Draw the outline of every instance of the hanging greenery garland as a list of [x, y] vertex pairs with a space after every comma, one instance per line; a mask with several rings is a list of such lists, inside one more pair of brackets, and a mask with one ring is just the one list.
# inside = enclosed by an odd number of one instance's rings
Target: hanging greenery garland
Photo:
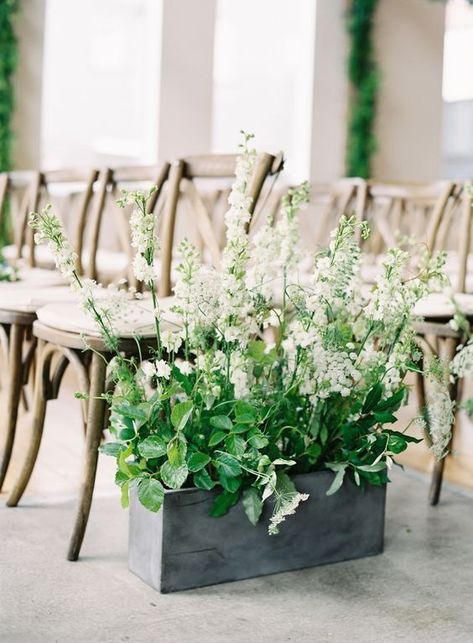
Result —
[[373, 37], [375, 12], [378, 4], [378, 0], [352, 0], [348, 15], [347, 27], [350, 38], [350, 45], [348, 63], [348, 74], [351, 87], [351, 97], [348, 124], [348, 142], [346, 160], [346, 171], [348, 176], [370, 177], [371, 157], [376, 148], [376, 140], [374, 129], [379, 82], [379, 71], [375, 56]]
[[[351, 87], [351, 97], [348, 121], [348, 142], [346, 156], [346, 176], [356, 176], [364, 178], [369, 178], [371, 174], [371, 160], [377, 146], [376, 136], [374, 131], [378, 93], [380, 85], [380, 73], [375, 54], [373, 37], [375, 24], [375, 14], [379, 0], [352, 0], [348, 11], [347, 28], [350, 40], [348, 62], [348, 74]], [[473, 5], [473, 0], [467, 0], [468, 4]], [[447, 0], [432, 0], [438, 2], [444, 2]]]
[[13, 75], [17, 61], [17, 41], [13, 27], [13, 17], [18, 9], [18, 0], [0, 0], [0, 122], [0, 171], [10, 170], [11, 160], [12, 134], [11, 124], [14, 104]]
[[[19, 7], [19, 0], [0, 0], [0, 123], [0, 171], [8, 171], [11, 167], [11, 158], [13, 134], [12, 129], [12, 120], [14, 105], [14, 97], [13, 76], [18, 59], [17, 40], [13, 26], [13, 18]], [[6, 206], [0, 218], [0, 249], [4, 246], [9, 237], [9, 218]]]

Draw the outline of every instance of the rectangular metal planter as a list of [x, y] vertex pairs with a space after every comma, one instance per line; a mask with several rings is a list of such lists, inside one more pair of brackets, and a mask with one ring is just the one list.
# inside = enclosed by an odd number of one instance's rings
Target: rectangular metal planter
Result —
[[188, 489], [166, 492], [162, 509], [157, 513], [150, 512], [140, 505], [136, 495], [132, 495], [130, 510], [129, 551], [129, 568], [145, 582], [164, 593], [271, 574], [373, 555], [381, 553], [383, 548], [385, 500], [386, 488], [369, 486], [363, 491], [347, 480], [338, 492], [331, 496], [325, 496], [333, 478], [332, 472], [322, 471], [313, 473], [296, 475], [293, 479], [298, 490], [310, 494], [310, 498], [301, 504], [294, 515], [288, 516], [280, 526], [280, 534], [269, 537], [267, 529], [272, 507], [266, 505], [258, 526], [253, 526], [246, 517], [241, 500], [223, 517], [215, 518], [208, 516], [212, 501], [217, 492]]

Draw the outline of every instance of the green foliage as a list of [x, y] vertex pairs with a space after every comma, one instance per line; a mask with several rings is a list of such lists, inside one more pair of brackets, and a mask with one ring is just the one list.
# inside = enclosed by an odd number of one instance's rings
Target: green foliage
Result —
[[[11, 125], [14, 106], [14, 99], [13, 76], [17, 63], [18, 54], [17, 49], [17, 39], [13, 27], [13, 17], [19, 7], [19, 0], [1, 0], [0, 5], [0, 124], [0, 171], [8, 171], [11, 167], [11, 154], [13, 134]], [[0, 221], [0, 248], [4, 245], [8, 237], [8, 223], [6, 216], [1, 216]]]
[[377, 6], [379, 0], [352, 0], [348, 14], [347, 27], [350, 38], [350, 48], [348, 62], [348, 74], [352, 92], [348, 126], [348, 141], [346, 159], [346, 172], [348, 176], [358, 176], [364, 178], [369, 178], [371, 169], [371, 157], [376, 148], [376, 141], [374, 130], [380, 76], [375, 56], [373, 39], [374, 17]]

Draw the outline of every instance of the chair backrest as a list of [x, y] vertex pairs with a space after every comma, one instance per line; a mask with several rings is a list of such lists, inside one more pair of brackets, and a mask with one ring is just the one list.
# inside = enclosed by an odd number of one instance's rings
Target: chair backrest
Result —
[[102, 241], [111, 241], [103, 238], [106, 231], [108, 237], [118, 242], [118, 253], [126, 255], [128, 265], [126, 271], [129, 283], [135, 285], [130, 268], [133, 252], [131, 247], [128, 220], [131, 211], [129, 207], [122, 209], [117, 206], [116, 201], [121, 195], [121, 189], [133, 190], [147, 189], [155, 184], [156, 189], [148, 203], [148, 209], [152, 211], [162, 206], [162, 198], [163, 188], [168, 177], [170, 165], [167, 161], [151, 166], [134, 166], [103, 169], [99, 174], [95, 196], [89, 224], [86, 231], [82, 230], [82, 245], [85, 251], [82, 255], [83, 272], [87, 276], [96, 280], [99, 276], [99, 267], [97, 263], [97, 254]]
[[394, 247], [406, 242], [425, 244], [431, 249], [439, 245], [439, 234], [448, 212], [454, 209], [457, 197], [457, 190], [453, 181], [441, 181], [429, 183], [395, 183], [369, 181], [368, 186], [368, 196], [363, 218], [370, 226], [371, 232], [367, 241], [363, 243], [363, 251], [374, 256], [383, 254], [388, 248]]
[[[159, 296], [167, 296], [171, 294], [171, 271], [175, 240], [181, 231], [188, 238], [193, 232], [204, 259], [216, 267], [219, 266], [221, 252], [224, 241], [218, 230], [222, 217], [218, 221], [217, 213], [221, 215], [228, 206], [225, 202], [234, 177], [237, 155], [222, 155], [217, 154], [185, 157], [174, 162], [170, 170], [161, 231], [161, 272], [159, 280]], [[284, 167], [282, 155], [275, 156], [261, 152], [256, 159], [249, 190], [251, 198], [250, 212], [253, 214], [266, 179], [270, 176], [278, 176]], [[218, 213], [216, 205], [223, 206]], [[181, 222], [182, 231], [178, 229]]]
[[[365, 208], [367, 187], [365, 180], [358, 178], [343, 178], [338, 180], [323, 182], [315, 182], [310, 185], [310, 201], [299, 217], [301, 249], [311, 254], [327, 246], [330, 240], [330, 232], [337, 227], [341, 215], [354, 216], [357, 221], [362, 220]], [[282, 191], [282, 195], [287, 192], [287, 188]]]
[[[66, 228], [83, 227], [88, 216], [93, 197], [94, 185], [98, 176], [97, 170], [83, 169], [72, 169], [70, 170], [34, 171], [13, 171], [2, 177], [0, 192], [0, 198], [9, 210], [13, 226], [13, 231], [15, 251], [14, 262], [22, 259], [31, 267], [35, 267], [37, 250], [35, 245], [33, 232], [28, 225], [29, 212], [36, 211], [51, 201], [55, 207], [55, 211], [65, 224]], [[75, 243], [75, 250], [80, 253], [81, 247]]]
[[12, 243], [18, 244], [21, 229], [27, 217], [30, 200], [32, 182], [36, 174], [34, 171], [15, 171], [13, 172], [4, 172], [0, 174], [0, 228], [3, 234], [3, 241], [5, 245]]

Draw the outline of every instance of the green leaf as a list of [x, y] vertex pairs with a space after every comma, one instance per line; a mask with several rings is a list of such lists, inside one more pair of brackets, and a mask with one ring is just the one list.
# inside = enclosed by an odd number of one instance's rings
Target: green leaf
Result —
[[219, 469], [219, 481], [221, 485], [225, 490], [233, 493], [239, 490], [241, 486], [241, 477], [228, 476], [224, 469]]
[[129, 504], [129, 489], [130, 481], [128, 480], [121, 485], [121, 507], [124, 509], [128, 508]]
[[209, 463], [211, 458], [206, 454], [199, 452], [195, 452], [190, 455], [188, 462], [188, 467], [189, 471], [194, 473], [197, 472], [203, 468]]
[[165, 462], [160, 469], [160, 473], [162, 481], [169, 487], [172, 489], [178, 489], [182, 487], [187, 478], [188, 474], [188, 468], [185, 463], [178, 466], [173, 465], [169, 462]]
[[268, 445], [269, 441], [267, 437], [263, 433], [257, 429], [255, 429], [250, 432], [248, 440], [251, 446], [257, 449], [261, 449]]
[[169, 461], [173, 466], [178, 467], [182, 465], [185, 461], [187, 450], [187, 443], [186, 438], [181, 434], [177, 434], [167, 445], [167, 456]]
[[129, 418], [143, 422], [146, 422], [148, 418], [148, 415], [146, 410], [138, 406], [128, 405], [118, 405], [113, 407], [112, 412], [124, 417]]
[[193, 479], [194, 485], [198, 488], [206, 490], [210, 490], [214, 487], [216, 483], [212, 480], [207, 470], [204, 468], [198, 472], [194, 474]]
[[232, 429], [233, 423], [229, 417], [222, 415], [217, 416], [210, 417], [210, 425], [214, 428], [219, 429], [224, 431], [226, 430], [228, 431]]
[[385, 400], [381, 400], [374, 409], [376, 413], [386, 411], [394, 411], [398, 410], [402, 403], [404, 399], [405, 395], [405, 388], [401, 387], [398, 391], [391, 396]]
[[225, 443], [225, 447], [227, 451], [231, 454], [235, 456], [242, 456], [246, 449], [246, 443], [244, 439], [239, 435], [235, 434], [231, 434], [226, 438]]
[[408, 446], [408, 442], [403, 436], [401, 437], [397, 435], [390, 435], [388, 439], [387, 450], [395, 454], [398, 454], [404, 451]]
[[248, 425], [242, 424], [235, 424], [234, 426], [233, 424], [232, 431], [234, 433], [244, 433], [248, 431]]
[[111, 456], [118, 457], [119, 454], [127, 448], [124, 444], [116, 442], [109, 442], [104, 444], [99, 447], [99, 452]]
[[397, 419], [392, 413], [386, 412], [374, 412], [373, 415], [377, 422], [381, 424], [386, 424], [393, 423], [397, 421]]
[[237, 423], [244, 424], [254, 423], [256, 419], [256, 409], [250, 404], [246, 402], [240, 400], [235, 403], [235, 412]]
[[129, 441], [134, 439], [136, 435], [135, 429], [131, 428], [124, 428], [119, 432], [119, 436], [118, 436], [120, 440]]
[[239, 492], [232, 493], [227, 491], [224, 491], [215, 497], [213, 503], [210, 513], [211, 516], [218, 517], [225, 515], [231, 507], [237, 503], [239, 498]]
[[211, 433], [208, 443], [210, 447], [218, 445], [221, 442], [226, 438], [226, 434], [222, 431], [218, 430], [216, 430]]
[[164, 490], [162, 484], [156, 479], [148, 477], [141, 479], [138, 485], [138, 498], [142, 505], [152, 512], [157, 512], [161, 508], [164, 498]]
[[345, 475], [346, 469], [347, 464], [345, 464], [340, 466], [340, 467], [337, 471], [332, 483], [326, 493], [327, 496], [333, 495], [339, 490], [343, 483]]
[[306, 452], [309, 457], [312, 458], [316, 459], [320, 457], [322, 450], [321, 445], [317, 443], [313, 443], [307, 448]]
[[238, 476], [241, 472], [241, 468], [238, 462], [234, 457], [229, 454], [225, 453], [221, 453], [216, 459], [216, 463], [219, 469], [220, 470], [224, 471], [225, 475], [229, 477], [234, 476]]
[[115, 484], [116, 484], [121, 487], [124, 483], [129, 481], [129, 477], [121, 471], [117, 470], [115, 473]]
[[358, 465], [357, 468], [359, 471], [370, 472], [378, 472], [383, 470], [386, 469], [386, 463], [384, 462], [377, 462], [376, 464], [364, 465]]
[[138, 450], [141, 456], [147, 459], [157, 458], [166, 455], [167, 451], [167, 446], [165, 440], [161, 437], [157, 435], [153, 435], [146, 438], [138, 444]]
[[366, 414], [373, 410], [377, 405], [381, 398], [383, 391], [383, 387], [378, 381], [370, 390], [367, 395], [364, 403], [362, 409], [362, 413]]
[[328, 430], [326, 426], [324, 425], [323, 425], [320, 430], [319, 436], [321, 444], [324, 445], [325, 445], [328, 439]]
[[263, 507], [263, 503], [259, 493], [254, 487], [250, 487], [243, 492], [243, 500], [242, 500], [246, 515], [252, 524], [256, 525], [261, 515]]
[[289, 460], [281, 458], [278, 458], [273, 461], [273, 465], [277, 465], [281, 466], [283, 465], [288, 466], [292, 466], [296, 464], [297, 463], [293, 460]]
[[177, 431], [182, 431], [191, 416], [193, 408], [193, 402], [190, 400], [186, 401], [175, 404], [172, 410], [171, 415], [171, 424], [175, 427]]

